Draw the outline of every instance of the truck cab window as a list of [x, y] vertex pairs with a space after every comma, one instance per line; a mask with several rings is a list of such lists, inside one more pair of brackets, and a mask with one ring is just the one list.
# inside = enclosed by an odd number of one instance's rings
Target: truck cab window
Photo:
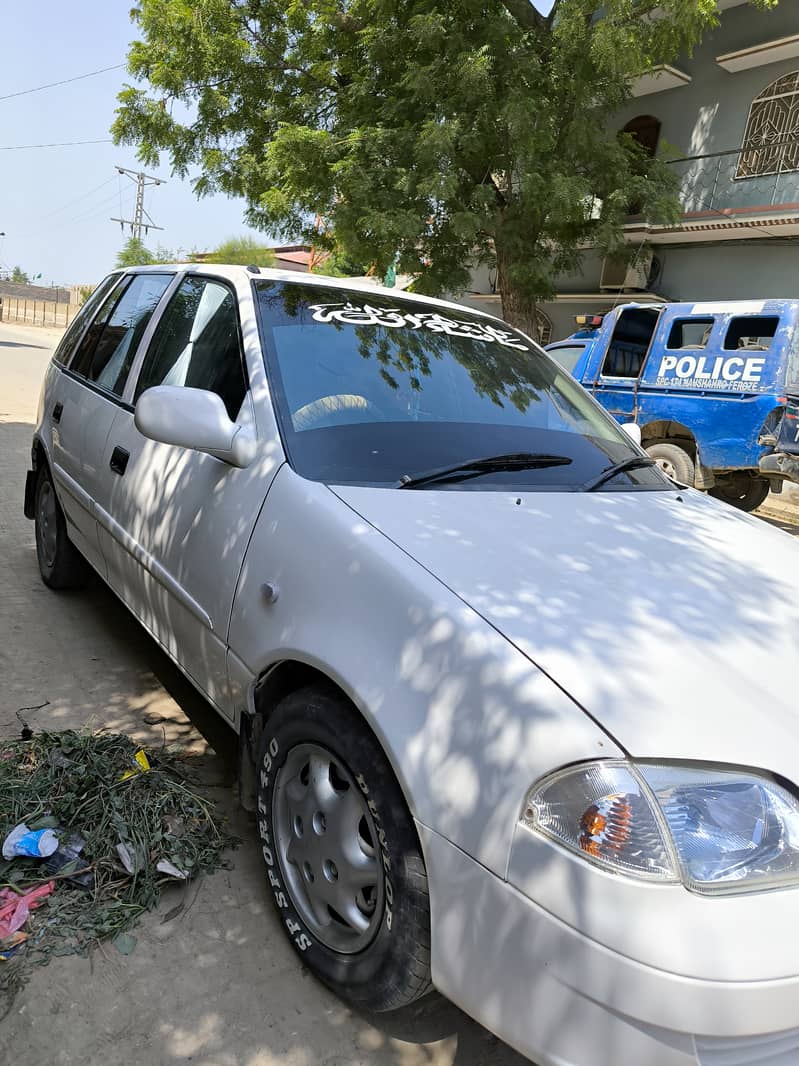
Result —
[[704, 349], [708, 344], [715, 320], [711, 318], [693, 318], [689, 319], [677, 319], [673, 322], [666, 347], [671, 350], [678, 349]]
[[764, 351], [768, 350], [775, 335], [779, 324], [779, 318], [775, 316], [744, 316], [731, 319], [724, 343], [724, 350], [737, 350], [743, 348]]

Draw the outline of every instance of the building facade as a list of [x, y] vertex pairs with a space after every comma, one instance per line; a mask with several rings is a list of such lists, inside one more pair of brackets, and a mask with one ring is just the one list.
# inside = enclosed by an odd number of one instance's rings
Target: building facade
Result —
[[[799, 0], [783, 0], [774, 11], [762, 11], [741, 0], [719, 0], [721, 23], [691, 55], [636, 81], [633, 97], [617, 117], [618, 129], [632, 133], [649, 151], [678, 157], [672, 163], [679, 177], [682, 216], [676, 226], [653, 226], [633, 214], [626, 228], [627, 241], [637, 249], [631, 267], [622, 267], [591, 252], [585, 255], [581, 273], [559, 279], [556, 299], [541, 306], [541, 340], [557, 340], [573, 331], [575, 314], [600, 313], [620, 302], [796, 297], [799, 286]], [[469, 301], [500, 314], [499, 299], [493, 293], [491, 272], [476, 272]]]

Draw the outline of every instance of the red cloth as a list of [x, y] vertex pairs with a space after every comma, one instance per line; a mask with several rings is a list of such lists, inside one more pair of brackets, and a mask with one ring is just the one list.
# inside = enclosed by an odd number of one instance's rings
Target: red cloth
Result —
[[9, 887], [0, 891], [0, 941], [19, 930], [28, 919], [30, 911], [37, 906], [55, 890], [55, 883], [51, 881], [21, 895]]

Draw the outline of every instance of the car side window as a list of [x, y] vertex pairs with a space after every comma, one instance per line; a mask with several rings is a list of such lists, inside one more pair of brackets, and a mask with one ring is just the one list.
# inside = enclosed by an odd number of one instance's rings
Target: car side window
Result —
[[677, 319], [672, 324], [666, 347], [671, 350], [680, 349], [702, 349], [708, 346], [715, 319], [711, 318]]
[[248, 389], [241, 346], [236, 296], [228, 286], [218, 281], [198, 276], [188, 276], [173, 295], [154, 334], [145, 358], [136, 388], [135, 400], [148, 388], [160, 385], [191, 387], [214, 392], [223, 400], [229, 417], [235, 421]]
[[70, 369], [115, 395], [122, 394], [137, 347], [155, 309], [172, 279], [172, 274], [148, 274], [133, 275], [121, 288], [110, 293], [81, 342]]
[[103, 300], [119, 282], [121, 275], [117, 273], [108, 276], [97, 286], [80, 309], [78, 313], [69, 326], [55, 350], [52, 361], [63, 366], [67, 364], [73, 355], [80, 339], [88, 322]]
[[737, 350], [743, 348], [752, 350], [767, 351], [771, 346], [779, 325], [779, 318], [775, 316], [743, 316], [731, 319], [724, 343], [724, 350]]

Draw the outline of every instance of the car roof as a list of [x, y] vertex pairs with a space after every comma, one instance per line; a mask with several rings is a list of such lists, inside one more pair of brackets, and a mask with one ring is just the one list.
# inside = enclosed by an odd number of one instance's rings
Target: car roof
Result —
[[360, 292], [366, 295], [379, 295], [409, 302], [418, 303], [464, 312], [499, 323], [503, 320], [482, 310], [459, 303], [407, 292], [403, 290], [370, 284], [358, 279], [334, 277], [320, 274], [306, 274], [295, 271], [261, 267], [255, 271], [246, 266], [238, 265], [187, 263], [170, 263], [133, 267], [114, 272], [130, 274], [143, 273], [162, 273], [166, 268], [193, 274], [221, 277], [234, 282], [266, 280], [273, 280], [303, 285], [346, 290]]
[[717, 315], [780, 315], [788, 311], [799, 309], [799, 301], [794, 297], [780, 297], [756, 299], [722, 299], [698, 301], [681, 301], [653, 303], [646, 303], [631, 301], [615, 305], [611, 310], [620, 312], [629, 309], [651, 309], [665, 312], [670, 315], [682, 317], [709, 317]]

